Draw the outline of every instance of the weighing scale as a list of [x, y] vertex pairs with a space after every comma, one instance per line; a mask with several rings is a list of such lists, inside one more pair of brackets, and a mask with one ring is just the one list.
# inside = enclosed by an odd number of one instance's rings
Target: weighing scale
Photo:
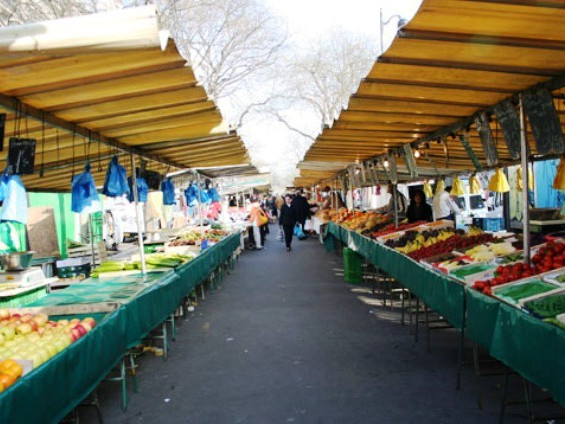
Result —
[[21, 271], [4, 271], [0, 272], [0, 293], [5, 290], [19, 289], [24, 288], [35, 287], [48, 281], [40, 267], [33, 267], [29, 269]]

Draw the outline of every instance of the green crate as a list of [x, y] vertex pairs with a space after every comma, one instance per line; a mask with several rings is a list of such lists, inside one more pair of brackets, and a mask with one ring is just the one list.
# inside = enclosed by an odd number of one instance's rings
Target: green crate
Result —
[[347, 248], [343, 248], [344, 271], [344, 275], [346, 282], [351, 283], [360, 283], [362, 280], [362, 257], [357, 253], [351, 249]]

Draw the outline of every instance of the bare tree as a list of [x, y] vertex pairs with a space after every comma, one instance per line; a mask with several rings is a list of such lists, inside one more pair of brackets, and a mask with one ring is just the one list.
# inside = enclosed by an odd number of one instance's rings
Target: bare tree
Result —
[[0, 26], [17, 25], [32, 22], [93, 13], [99, 11], [99, 0], [7, 0], [0, 0]]
[[177, 44], [190, 58], [194, 69], [210, 96], [214, 99], [230, 96], [251, 78], [275, 63], [275, 57], [285, 44], [286, 36], [281, 24], [262, 4], [255, 0], [170, 0], [161, 7], [165, 22], [175, 37]]

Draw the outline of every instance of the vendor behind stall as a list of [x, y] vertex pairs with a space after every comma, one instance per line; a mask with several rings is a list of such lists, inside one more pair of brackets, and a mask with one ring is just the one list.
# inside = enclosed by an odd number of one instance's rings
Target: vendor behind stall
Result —
[[457, 205], [449, 193], [452, 187], [448, 186], [436, 193], [433, 199], [433, 211], [434, 219], [437, 220], [445, 219], [455, 221], [455, 215], [461, 212], [460, 208]]
[[425, 195], [423, 191], [419, 189], [414, 192], [411, 202], [407, 210], [406, 216], [409, 222], [427, 221], [429, 222], [433, 221], [433, 216], [432, 209], [430, 205], [426, 203], [426, 199]]

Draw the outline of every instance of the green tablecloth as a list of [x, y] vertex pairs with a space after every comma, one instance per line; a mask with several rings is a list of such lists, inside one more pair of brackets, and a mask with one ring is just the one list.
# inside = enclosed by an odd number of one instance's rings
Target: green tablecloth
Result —
[[402, 283], [430, 307], [443, 315], [457, 328], [465, 327], [465, 336], [489, 351], [490, 355], [504, 363], [537, 385], [548, 390], [556, 401], [565, 406], [565, 361], [563, 357], [565, 350], [565, 331], [531, 316], [520, 310], [462, 285], [411, 260], [405, 256], [335, 224], [329, 223], [323, 243], [327, 249], [332, 251], [336, 239], [353, 249]]
[[372, 263], [396, 279], [429, 306], [439, 313], [455, 327], [461, 329], [464, 324], [465, 287], [449, 278], [425, 267], [412, 259], [357, 233], [349, 231], [331, 222], [327, 228], [324, 243], [327, 249], [333, 249], [333, 238], [338, 239], [348, 247], [356, 251]]
[[[199, 284], [220, 264], [225, 261], [239, 245], [239, 234], [234, 234], [203, 252], [196, 258], [174, 272], [164, 273], [142, 292], [110, 314], [90, 333], [17, 382], [14, 386], [0, 394], [0, 423], [54, 423], [59, 421], [93, 390], [121, 359], [126, 350], [136, 344], [177, 308], [183, 297]], [[48, 302], [49, 295], [42, 301]]]

